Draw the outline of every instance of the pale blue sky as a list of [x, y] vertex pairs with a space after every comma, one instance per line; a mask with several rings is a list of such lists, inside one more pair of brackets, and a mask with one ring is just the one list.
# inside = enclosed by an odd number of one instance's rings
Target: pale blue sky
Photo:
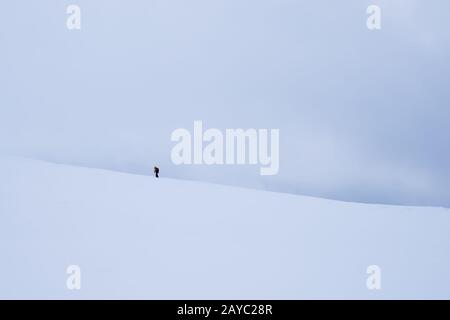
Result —
[[[0, 151], [67, 163], [149, 174], [154, 164], [160, 164], [162, 176], [209, 181], [353, 201], [450, 206], [450, 94], [449, 90], [450, 52], [450, 2], [443, 0], [336, 1], [266, 0], [118, 0], [30, 1], [17, 0], [1, 3], [0, 19]], [[177, 128], [192, 128], [193, 120], [202, 120], [206, 127], [225, 128], [279, 128], [281, 136], [280, 171], [276, 177], [260, 177], [259, 166], [203, 167], [173, 166], [170, 159], [170, 133]], [[373, 33], [366, 28], [366, 9], [369, 4], [379, 4], [382, 9], [382, 30]], [[79, 32], [66, 30], [66, 6], [77, 3], [82, 9], [82, 28]]]

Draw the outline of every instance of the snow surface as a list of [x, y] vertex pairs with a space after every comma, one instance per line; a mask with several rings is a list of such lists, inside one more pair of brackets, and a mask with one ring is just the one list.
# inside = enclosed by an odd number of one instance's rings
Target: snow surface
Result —
[[[355, 298], [359, 299], [398, 298], [450, 298], [450, 209], [434, 207], [413, 207], [352, 203], [196, 182], [129, 174], [49, 163], [24, 158], [2, 157], [0, 163], [0, 298], [87, 299], [97, 298], [202, 299], [264, 299]], [[382, 290], [368, 290], [366, 286], [366, 268], [374, 263], [382, 269]], [[66, 285], [66, 267], [78, 264], [81, 268], [81, 290], [67, 290]]]

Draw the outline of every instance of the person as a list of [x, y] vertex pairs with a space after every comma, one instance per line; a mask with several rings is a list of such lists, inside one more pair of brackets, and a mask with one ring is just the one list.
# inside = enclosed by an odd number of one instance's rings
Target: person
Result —
[[157, 179], [158, 177], [159, 179], [159, 168], [155, 166], [154, 169], [154, 173]]

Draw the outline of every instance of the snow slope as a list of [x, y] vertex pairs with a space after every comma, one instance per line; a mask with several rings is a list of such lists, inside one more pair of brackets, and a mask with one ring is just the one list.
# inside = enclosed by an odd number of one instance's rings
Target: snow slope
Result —
[[[1, 157], [0, 165], [0, 298], [53, 298], [70, 299], [89, 298], [214, 299], [218, 298], [237, 299], [366, 298], [450, 298], [450, 210], [444, 208], [392, 206], [350, 203], [203, 183], [135, 175], [55, 164], [21, 158]], [[382, 290], [374, 291], [366, 288], [366, 267], [373, 264], [380, 266], [382, 271]], [[73, 264], [81, 266], [81, 290], [70, 291], [66, 287], [66, 267]]]

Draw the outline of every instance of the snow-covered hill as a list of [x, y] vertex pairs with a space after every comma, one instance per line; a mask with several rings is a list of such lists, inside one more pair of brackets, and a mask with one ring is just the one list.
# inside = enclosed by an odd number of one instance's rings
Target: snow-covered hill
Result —
[[[242, 299], [359, 298], [450, 298], [450, 210], [444, 208], [392, 206], [351, 203], [195, 182], [126, 174], [101, 170], [67, 166], [20, 158], [4, 157], [0, 159], [0, 298], [123, 298]], [[66, 267], [77, 264], [81, 269], [81, 290], [68, 290], [66, 286]], [[381, 290], [368, 290], [366, 269], [370, 264], [381, 267]]]

